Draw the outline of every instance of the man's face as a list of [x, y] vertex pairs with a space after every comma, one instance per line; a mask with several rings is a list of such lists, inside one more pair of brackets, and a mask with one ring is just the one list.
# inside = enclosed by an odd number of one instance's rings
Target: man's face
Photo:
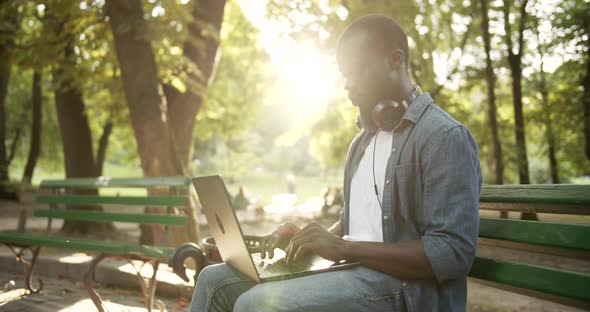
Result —
[[354, 106], [358, 106], [361, 111], [370, 111], [378, 101], [391, 97], [392, 89], [392, 84], [389, 64], [385, 56], [378, 56], [366, 47], [367, 39], [365, 33], [356, 33], [339, 42], [337, 53], [337, 59], [339, 68], [346, 81], [345, 90], [348, 90], [348, 97]]

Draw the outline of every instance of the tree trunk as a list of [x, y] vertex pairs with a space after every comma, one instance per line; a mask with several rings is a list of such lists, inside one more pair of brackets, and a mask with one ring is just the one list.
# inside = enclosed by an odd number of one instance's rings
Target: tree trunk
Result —
[[[551, 182], [554, 184], [559, 184], [560, 182], [559, 178], [558, 165], [556, 154], [555, 138], [553, 130], [551, 115], [551, 109], [548, 98], [548, 91], [546, 85], [545, 72], [541, 69], [541, 77], [540, 92], [542, 97], [542, 101], [545, 127], [545, 135], [548, 145], [548, 150], [549, 166], [551, 178]], [[544, 66], [541, 64], [541, 68]]]
[[[106, 8], [114, 38], [117, 55], [119, 61], [125, 94], [136, 139], [143, 172], [145, 176], [159, 176], [182, 175], [186, 172], [178, 154], [173, 132], [170, 128], [166, 100], [158, 80], [156, 63], [151, 45], [142, 34], [146, 31], [141, 0], [107, 0]], [[198, 241], [198, 224], [196, 220], [196, 214], [192, 213], [189, 216], [189, 231], [173, 231], [172, 239], [167, 242], [171, 245], [178, 245], [187, 241]], [[140, 241], [147, 244], [163, 244], [163, 227], [159, 226], [147, 227], [143, 226]], [[146, 207], [146, 212], [157, 212], [164, 208]], [[150, 193], [160, 193], [160, 190], [151, 190]]]
[[[489, 27], [487, 0], [481, 0], [482, 19], [481, 23], [484, 45], [486, 56], [486, 67], [485, 74], [487, 86], [488, 106], [488, 121], [492, 136], [492, 140], [495, 178], [493, 183], [497, 184], [503, 184], [503, 175], [504, 167], [502, 155], [502, 149], [498, 133], [497, 114], [495, 91], [495, 79], [496, 79], [490, 54], [491, 49]], [[508, 216], [507, 212], [503, 211], [499, 213], [501, 218], [507, 218]]]
[[[190, 73], [190, 78], [198, 81], [202, 90], [206, 90], [213, 73], [216, 55], [219, 48], [219, 37], [226, 0], [199, 0], [194, 2], [192, 12], [193, 21], [188, 27], [190, 40], [186, 41], [183, 48], [184, 56], [198, 68], [201, 74]], [[195, 120], [203, 101], [203, 95], [189, 90], [183, 94], [170, 85], [165, 85], [164, 89], [169, 109], [169, 114], [181, 161], [185, 168], [189, 168], [191, 157], [193, 132]], [[203, 22], [205, 22], [214, 30], [213, 34], [201, 31]], [[195, 46], [195, 41], [204, 43], [204, 48]]]
[[[519, 179], [520, 184], [530, 184], [524, 122], [522, 102], [522, 89], [521, 85], [522, 79], [522, 67], [521, 60], [524, 49], [524, 40], [523, 36], [527, 15], [526, 10], [527, 0], [523, 0], [520, 7], [520, 17], [518, 33], [518, 43], [519, 41], [518, 53], [514, 53], [511, 35], [512, 35], [511, 26], [509, 19], [510, 3], [504, 1], [504, 25], [506, 33], [505, 37], [507, 42], [508, 56], [508, 61], [510, 66], [512, 77], [512, 89], [515, 126], [516, 148]], [[521, 216], [522, 220], [538, 220], [536, 213], [523, 212]]]
[[5, 109], [8, 87], [10, 79], [12, 46], [14, 41], [14, 35], [18, 26], [18, 18], [17, 5], [8, 2], [11, 1], [0, 0], [0, 6], [4, 9], [0, 17], [3, 22], [3, 26], [0, 32], [0, 36], [4, 39], [0, 44], [0, 133], [0, 195], [8, 191], [9, 181], [9, 165], [6, 145], [6, 109]]
[[555, 140], [552, 123], [551, 112], [548, 96], [548, 90], [546, 80], [546, 75], [544, 71], [544, 53], [539, 35], [537, 34], [538, 50], [541, 62], [540, 69], [540, 78], [539, 89], [541, 96], [543, 111], [543, 120], [545, 124], [545, 137], [547, 141], [548, 147], [549, 168], [550, 170], [551, 180], [553, 184], [559, 184], [558, 166], [555, 151]]
[[509, 62], [512, 74], [512, 82], [513, 104], [515, 123], [515, 129], [517, 160], [518, 164], [519, 182], [522, 184], [530, 184], [528, 164], [524, 123], [522, 101], [522, 91], [521, 82], [522, 72], [520, 55], [513, 55], [509, 58]]
[[[590, 48], [586, 48], [586, 73], [582, 83], [583, 85], [584, 91], [582, 99], [583, 99], [584, 111], [585, 137], [586, 156], [589, 161], [590, 159]], [[590, 47], [590, 36], [587, 34], [587, 47]], [[585, 23], [589, 23], [587, 19]], [[588, 29], [588, 26], [585, 27]]]
[[41, 140], [42, 118], [42, 89], [41, 82], [42, 76], [41, 69], [39, 69], [34, 71], [33, 79], [32, 96], [33, 116], [32, 121], [31, 137], [29, 153], [25, 167], [22, 180], [23, 184], [31, 184], [33, 173], [39, 156], [41, 151]]
[[109, 119], [105, 125], [104, 125], [102, 134], [99, 141], [96, 159], [97, 175], [102, 177], [103, 173], [103, 168], [107, 149], [108, 145], [108, 141], [113, 129], [113, 122]]
[[[8, 160], [6, 146], [6, 135], [5, 131], [6, 123], [6, 117], [5, 104], [7, 93], [8, 85], [10, 78], [10, 65], [8, 61], [0, 63], [0, 183], [8, 183], [9, 179], [9, 173]], [[0, 57], [5, 60], [5, 54], [2, 47], [0, 45]], [[4, 185], [0, 185], [0, 189], [4, 187]]]
[[[64, 154], [64, 164], [67, 178], [91, 178], [97, 176], [94, 158], [91, 133], [81, 91], [74, 81], [68, 80], [70, 76], [64, 74], [66, 70], [72, 70], [76, 63], [72, 59], [72, 47], [66, 46], [64, 53], [64, 63], [54, 69], [53, 74], [55, 89], [55, 101], [60, 132]], [[112, 223], [63, 220], [62, 233], [78, 233], [83, 234], [113, 231], [114, 227]], [[101, 206], [68, 206], [69, 209], [102, 210]], [[79, 194], [97, 194], [96, 190], [79, 190]]]
[[20, 142], [22, 131], [20, 127], [15, 130], [15, 132], [14, 136], [10, 145], [9, 151], [6, 162], [7, 166], [9, 167], [16, 154], [16, 149]]

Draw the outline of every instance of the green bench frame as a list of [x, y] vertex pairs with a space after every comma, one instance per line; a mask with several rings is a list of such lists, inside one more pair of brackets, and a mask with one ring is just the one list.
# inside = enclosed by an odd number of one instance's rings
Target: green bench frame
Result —
[[[563, 304], [588, 309], [590, 308], [590, 274], [536, 265], [506, 261], [477, 256], [468, 276], [484, 281], [488, 285]], [[545, 222], [481, 218], [479, 231], [480, 245], [488, 245], [537, 253], [556, 255], [590, 261], [590, 225], [553, 223]], [[485, 210], [530, 212], [561, 214], [590, 215], [590, 185], [484, 185], [480, 198], [480, 209]]]
[[[39, 188], [51, 190], [52, 195], [37, 195], [36, 204], [49, 205], [49, 209], [35, 209], [32, 214], [36, 217], [47, 218], [48, 222], [45, 234], [32, 234], [25, 231], [25, 222], [19, 220], [19, 228], [13, 232], [0, 232], [0, 242], [8, 246], [14, 253], [17, 260], [25, 265], [25, 282], [27, 290], [33, 293], [40, 291], [44, 285], [39, 278], [36, 286], [33, 285], [32, 276], [39, 253], [42, 247], [73, 250], [99, 253], [93, 259], [84, 277], [85, 286], [91, 298], [99, 311], [105, 311], [100, 297], [95, 290], [95, 270], [101, 260], [111, 257], [128, 260], [136, 271], [147, 310], [152, 310], [157, 282], [156, 275], [159, 263], [166, 260], [174, 252], [174, 248], [130, 243], [94, 240], [49, 235], [53, 219], [105, 222], [124, 222], [142, 224], [161, 225], [165, 226], [165, 242], [167, 239], [169, 226], [180, 226], [187, 227], [191, 240], [198, 241], [199, 236], [198, 225], [190, 221], [187, 215], [196, 213], [190, 177], [175, 177], [113, 178], [104, 177], [94, 178], [82, 178], [59, 180], [43, 180]], [[107, 212], [79, 209], [75, 210], [59, 209], [58, 206], [74, 205], [79, 206], [91, 205], [158, 206], [167, 207], [165, 214], [151, 213], [129, 213]], [[92, 189], [99, 190], [103, 188], [143, 188], [149, 190], [157, 189], [157, 194], [166, 193], [168, 195], [124, 196], [89, 195], [76, 194], [79, 190]], [[146, 280], [140, 273], [141, 269], [147, 263], [153, 267], [153, 275]], [[27, 250], [33, 254], [29, 259], [25, 259], [24, 255]], [[132, 260], [139, 260], [141, 264], [138, 268]]]

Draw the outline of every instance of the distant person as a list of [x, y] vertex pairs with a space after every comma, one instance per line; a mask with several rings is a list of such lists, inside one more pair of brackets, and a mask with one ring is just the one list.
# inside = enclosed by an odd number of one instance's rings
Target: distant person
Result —
[[244, 186], [240, 186], [238, 191], [236, 195], [234, 197], [232, 201], [232, 207], [236, 210], [244, 210], [249, 206], [251, 202], [250, 197], [247, 191]]
[[261, 257], [272, 256], [275, 247], [285, 249], [288, 263], [292, 263], [307, 253], [314, 253], [333, 261], [352, 261], [362, 264], [350, 269], [322, 273], [286, 280], [258, 284], [238, 273], [228, 264], [209, 265], [199, 274], [190, 310], [196, 311], [466, 311], [467, 275], [475, 258], [479, 220], [479, 198], [482, 179], [476, 142], [467, 128], [434, 103], [430, 95], [421, 91], [410, 79], [408, 39], [398, 23], [384, 15], [368, 15], [353, 21], [340, 36], [336, 50], [338, 66], [345, 79], [349, 99], [359, 110], [360, 132], [351, 144], [344, 170], [344, 206], [340, 220], [328, 229], [315, 222], [301, 228], [292, 223], [283, 224], [262, 240]]
[[341, 190], [341, 188], [337, 187], [335, 188], [334, 189], [332, 206], [341, 208], [344, 207], [344, 201], [343, 196]]
[[288, 174], [287, 177], [287, 193], [290, 194], [296, 194], [295, 178], [293, 174]]

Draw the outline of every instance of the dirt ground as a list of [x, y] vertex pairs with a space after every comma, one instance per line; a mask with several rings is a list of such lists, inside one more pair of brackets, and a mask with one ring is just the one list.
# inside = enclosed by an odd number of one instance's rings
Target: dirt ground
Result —
[[[49, 289], [42, 294], [32, 295], [21, 298], [11, 298], [16, 295], [8, 291], [11, 286], [1, 289], [8, 281], [15, 280], [17, 289], [22, 280], [21, 272], [4, 272], [0, 267], [0, 311], [77, 311], [94, 310], [94, 306], [78, 282], [59, 279], [45, 279]], [[583, 311], [574, 308], [487, 286], [473, 279], [468, 280], [468, 311]], [[588, 261], [576, 260], [558, 256], [536, 255], [525, 252], [480, 245], [477, 254], [500, 259], [517, 261], [573, 270], [590, 274], [590, 265]], [[109, 298], [108, 306], [110, 311], [143, 311], [141, 299], [137, 291], [108, 288], [103, 288], [98, 291], [105, 294], [104, 298]], [[23, 209], [32, 210], [32, 196], [24, 196], [20, 202], [0, 201], [0, 230], [16, 230], [19, 212]], [[259, 234], [271, 232], [276, 224], [292, 217], [276, 218], [267, 219], [261, 222], [254, 222], [254, 214], [243, 213], [238, 216], [241, 220], [244, 234]], [[118, 240], [133, 241], [139, 237], [138, 226], [116, 223]], [[164, 302], [168, 311], [187, 311], [189, 299], [183, 298], [157, 298]], [[588, 217], [559, 217], [555, 221], [553, 216], [541, 215], [541, 219], [556, 222], [579, 223], [590, 223]], [[27, 222], [27, 230], [43, 230], [46, 226], [46, 220], [42, 219], [29, 218]], [[201, 233], [203, 237], [210, 235], [207, 227], [201, 219]], [[305, 224], [310, 219], [300, 217], [293, 220], [299, 224]], [[327, 218], [318, 220], [327, 226], [335, 220]], [[55, 254], [63, 251], [45, 249], [44, 254]], [[498, 213], [490, 212], [482, 212], [482, 216], [493, 217]], [[58, 230], [62, 223], [56, 219], [52, 228]], [[128, 209], [121, 207], [108, 207], [113, 210]]]

